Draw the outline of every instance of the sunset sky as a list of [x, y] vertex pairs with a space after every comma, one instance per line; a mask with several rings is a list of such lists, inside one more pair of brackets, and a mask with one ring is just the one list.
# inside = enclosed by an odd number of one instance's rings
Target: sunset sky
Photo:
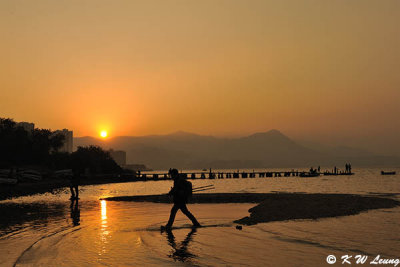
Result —
[[366, 144], [375, 140], [375, 147], [385, 145], [389, 148], [399, 144], [400, 128], [400, 0], [369, 0], [301, 1], [297, 0], [261, 1], [204, 1], [134, 1], [12, 0], [0, 0], [0, 117], [9, 117], [19, 121], [35, 122], [38, 127], [55, 129], [66, 128], [73, 130], [75, 136], [98, 136], [101, 130], [108, 130], [109, 136], [163, 134], [181, 130], [203, 134], [225, 136], [238, 136], [277, 128], [293, 138], [321, 140], [334, 143], [362, 141]]

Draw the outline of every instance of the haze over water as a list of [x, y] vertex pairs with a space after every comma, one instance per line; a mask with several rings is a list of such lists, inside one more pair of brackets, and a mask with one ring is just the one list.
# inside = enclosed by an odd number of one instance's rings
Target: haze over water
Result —
[[[0, 229], [0, 254], [9, 256], [2, 257], [0, 264], [4, 266], [12, 266], [16, 261], [16, 266], [49, 265], [72, 266], [95, 265], [125, 266], [130, 265], [163, 266], [192, 264], [201, 266], [230, 265], [267, 266], [291, 266], [295, 265], [320, 266], [326, 264], [326, 257], [331, 254], [338, 256], [346, 254], [365, 254], [371, 257], [379, 254], [383, 257], [398, 257], [400, 250], [400, 227], [398, 223], [400, 216], [400, 208], [372, 210], [358, 215], [314, 220], [303, 220], [263, 223], [252, 226], [244, 226], [242, 231], [236, 230], [231, 221], [247, 216], [247, 210], [256, 204], [192, 204], [188, 207], [205, 226], [192, 233], [187, 218], [179, 213], [175, 225], [178, 229], [173, 230], [173, 237], [159, 231], [159, 226], [166, 223], [171, 205], [155, 203], [115, 202], [98, 201], [99, 197], [126, 195], [160, 194], [167, 192], [172, 184], [170, 181], [149, 182], [84, 186], [81, 194], [79, 226], [74, 226], [68, 199], [69, 195], [66, 188], [58, 193], [24, 197], [0, 202], [0, 206], [44, 205], [46, 214], [36, 218], [37, 208], [32, 208], [31, 217], [9, 219], [9, 226]], [[214, 183], [216, 192], [294, 192], [319, 193], [349, 193], [390, 197], [400, 200], [398, 191], [400, 184], [398, 175], [392, 176], [379, 176], [379, 169], [355, 169], [356, 175], [352, 176], [305, 178], [294, 177], [202, 180], [192, 180], [194, 187]]]

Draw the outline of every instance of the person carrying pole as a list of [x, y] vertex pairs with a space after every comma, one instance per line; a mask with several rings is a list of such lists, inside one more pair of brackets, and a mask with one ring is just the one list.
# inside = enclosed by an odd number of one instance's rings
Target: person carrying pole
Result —
[[174, 185], [168, 194], [173, 197], [173, 202], [174, 204], [171, 210], [170, 215], [168, 222], [165, 227], [161, 228], [167, 230], [171, 230], [176, 214], [179, 209], [190, 219], [195, 227], [200, 227], [200, 224], [194, 216], [187, 208], [186, 204], [189, 198], [192, 194], [192, 184], [181, 176], [179, 174], [177, 169], [170, 169], [170, 175], [174, 181]]

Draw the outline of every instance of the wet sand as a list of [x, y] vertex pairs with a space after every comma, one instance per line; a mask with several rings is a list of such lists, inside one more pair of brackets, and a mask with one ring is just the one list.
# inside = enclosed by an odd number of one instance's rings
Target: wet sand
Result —
[[[215, 193], [213, 194], [194, 194], [190, 203], [259, 203], [256, 207], [249, 209], [250, 215], [234, 221], [235, 223], [247, 225], [252, 225], [263, 222], [280, 221], [299, 219], [313, 219], [342, 216], [353, 215], [373, 209], [392, 208], [400, 206], [400, 202], [392, 199], [379, 197], [357, 195], [351, 194], [314, 194], [292, 193]], [[127, 201], [144, 202], [167, 203], [171, 202], [170, 198], [166, 195], [144, 195], [140, 196], [128, 196], [103, 198], [108, 201]]]

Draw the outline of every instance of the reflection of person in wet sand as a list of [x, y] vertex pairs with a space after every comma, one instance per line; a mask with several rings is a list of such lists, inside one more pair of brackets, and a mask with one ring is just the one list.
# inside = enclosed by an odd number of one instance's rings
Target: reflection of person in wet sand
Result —
[[173, 196], [173, 200], [174, 204], [171, 210], [170, 217], [168, 222], [166, 226], [161, 228], [167, 230], [171, 228], [175, 219], [176, 214], [179, 209], [190, 219], [195, 227], [199, 227], [201, 226], [197, 220], [193, 215], [187, 208], [186, 203], [188, 202], [188, 198], [192, 195], [192, 184], [184, 178], [180, 176], [177, 169], [170, 170], [170, 174], [174, 181], [174, 185], [168, 194]]
[[80, 211], [79, 206], [78, 199], [73, 199], [71, 200], [70, 211], [70, 216], [72, 220], [73, 226], [77, 226], [80, 225]]
[[172, 258], [176, 261], [178, 260], [179, 261], [184, 262], [192, 258], [196, 257], [196, 256], [188, 251], [188, 245], [191, 240], [192, 240], [193, 236], [196, 232], [196, 227], [193, 227], [191, 231], [187, 234], [186, 238], [181, 242], [179, 246], [177, 245], [175, 241], [175, 237], [172, 232], [173, 231], [167, 231], [167, 239], [169, 244], [173, 249], [172, 253], [168, 256]]

